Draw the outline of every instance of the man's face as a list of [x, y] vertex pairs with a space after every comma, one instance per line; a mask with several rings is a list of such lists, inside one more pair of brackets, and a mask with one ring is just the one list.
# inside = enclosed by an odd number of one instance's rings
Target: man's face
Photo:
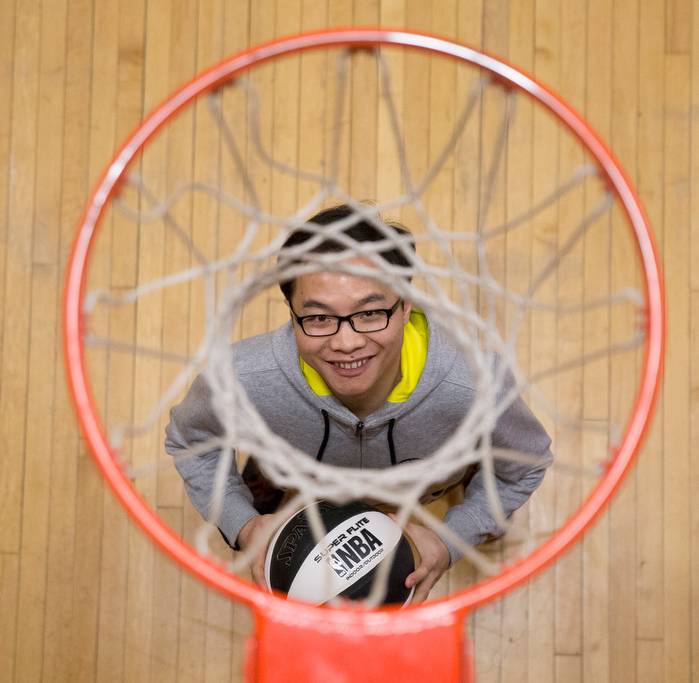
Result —
[[[294, 321], [295, 336], [299, 352], [304, 361], [317, 370], [335, 396], [356, 412], [369, 405], [372, 410], [383, 402], [400, 378], [400, 358], [403, 339], [403, 328], [409, 319], [410, 305], [406, 303], [396, 309], [390, 320], [387, 328], [378, 332], [364, 333], [355, 332], [346, 320], [335, 335], [324, 337], [312, 337], [305, 335], [299, 324]], [[294, 312], [299, 316], [323, 314], [345, 316], [361, 311], [392, 308], [399, 296], [387, 285], [368, 278], [356, 277], [345, 274], [324, 272], [301, 276], [295, 282], [291, 303]]]

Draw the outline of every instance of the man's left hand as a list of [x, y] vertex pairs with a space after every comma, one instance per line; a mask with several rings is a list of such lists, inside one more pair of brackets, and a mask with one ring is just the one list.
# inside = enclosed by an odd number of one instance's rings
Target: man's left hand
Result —
[[444, 542], [435, 532], [428, 528], [418, 524], [408, 523], [405, 527], [405, 531], [413, 542], [420, 556], [420, 563], [413, 572], [406, 577], [405, 584], [408, 588], [415, 587], [412, 603], [416, 604], [424, 601], [435, 584], [450, 565], [450, 554]]

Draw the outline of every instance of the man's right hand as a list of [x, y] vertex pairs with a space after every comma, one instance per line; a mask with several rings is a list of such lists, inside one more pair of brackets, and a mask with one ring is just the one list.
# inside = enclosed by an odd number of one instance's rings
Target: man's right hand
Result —
[[267, 537], [266, 541], [251, 562], [252, 578], [256, 583], [264, 588], [268, 588], [265, 580], [264, 571], [264, 565], [270, 534], [269, 526], [273, 517], [274, 516], [270, 514], [256, 516], [250, 519], [241, 529], [238, 536], [238, 544], [243, 551], [255, 544], [257, 539]]

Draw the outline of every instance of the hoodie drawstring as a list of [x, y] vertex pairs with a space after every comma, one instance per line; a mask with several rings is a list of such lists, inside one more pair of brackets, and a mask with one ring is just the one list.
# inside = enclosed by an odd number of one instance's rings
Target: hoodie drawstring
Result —
[[327, 411], [323, 409], [321, 412], [323, 416], [324, 422], [324, 433], [323, 438], [316, 456], [316, 459], [319, 463], [322, 459], [323, 455], [326, 448], [329, 437], [329, 415]]
[[388, 430], [388, 436], [387, 434], [391, 465], [396, 465], [396, 459], [395, 448], [393, 438], [393, 431], [395, 423], [395, 419], [394, 418], [389, 421]]

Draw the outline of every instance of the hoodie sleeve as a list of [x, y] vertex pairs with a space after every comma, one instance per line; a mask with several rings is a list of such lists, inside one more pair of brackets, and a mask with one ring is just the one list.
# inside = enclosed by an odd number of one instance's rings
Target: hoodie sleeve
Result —
[[[204, 378], [200, 375], [194, 382], [182, 403], [174, 407], [170, 413], [170, 421], [166, 428], [165, 450], [174, 458], [175, 466], [183, 480], [189, 499], [204, 519], [209, 519], [211, 501], [220, 449], [214, 447], [209, 451], [193, 456], [189, 453], [189, 449], [221, 435], [223, 431], [210, 403], [211, 392]], [[252, 504], [253, 497], [237, 470], [234, 460], [227, 478], [221, 514], [216, 524], [230, 545], [234, 545], [241, 529], [250, 519], [258, 514]]]
[[[526, 502], [542, 481], [547, 467], [553, 462], [553, 456], [550, 450], [551, 441], [543, 427], [519, 397], [500, 417], [492, 434], [492, 446], [499, 449], [507, 449], [535, 456], [538, 462], [532, 463], [515, 462], [502, 459], [494, 459], [494, 471], [496, 487], [505, 517], [509, 519], [514, 512]], [[480, 467], [467, 486], [463, 502], [449, 509], [445, 518], [446, 525], [470, 545], [476, 545], [500, 536], [504, 533], [493, 518], [485, 487], [483, 473]], [[450, 553], [452, 564], [461, 557], [461, 551], [445, 540]]]

